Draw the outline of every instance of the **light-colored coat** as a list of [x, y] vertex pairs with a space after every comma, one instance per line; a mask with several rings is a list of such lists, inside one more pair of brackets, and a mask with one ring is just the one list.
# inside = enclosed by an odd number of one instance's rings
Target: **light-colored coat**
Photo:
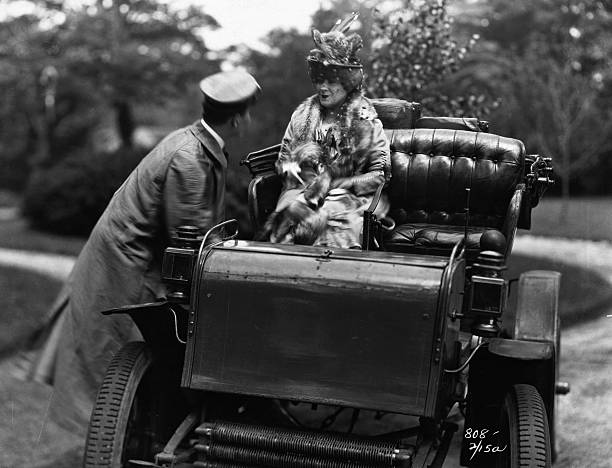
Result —
[[54, 390], [50, 411], [51, 417], [63, 427], [84, 434], [101, 380], [112, 357], [128, 340], [139, 337], [138, 330], [128, 316], [103, 316], [100, 311], [125, 305], [151, 302], [165, 295], [165, 289], [161, 281], [161, 263], [164, 250], [180, 225], [195, 225], [203, 233], [224, 219], [225, 182], [227, 163], [225, 155], [212, 135], [199, 122], [171, 133], [146, 156], [117, 191], [89, 237], [59, 298], [53, 316], [52, 332], [33, 371], [33, 379], [53, 384]]

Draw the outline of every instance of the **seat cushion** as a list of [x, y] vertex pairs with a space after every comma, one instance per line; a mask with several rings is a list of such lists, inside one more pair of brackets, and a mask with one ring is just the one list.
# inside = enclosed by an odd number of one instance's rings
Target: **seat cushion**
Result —
[[[398, 226], [387, 234], [385, 241], [385, 249], [393, 251], [406, 251], [410, 250], [414, 247], [425, 247], [434, 249], [451, 250], [464, 236], [464, 227], [460, 226], [411, 223], [406, 223]], [[483, 227], [473, 227], [468, 227], [467, 250], [478, 250], [480, 247], [480, 237], [489, 228]]]

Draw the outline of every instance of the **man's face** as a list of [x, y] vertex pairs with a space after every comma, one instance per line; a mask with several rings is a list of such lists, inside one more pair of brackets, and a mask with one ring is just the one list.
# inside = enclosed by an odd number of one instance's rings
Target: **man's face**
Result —
[[327, 79], [323, 81], [315, 84], [315, 88], [318, 94], [319, 99], [322, 106], [328, 109], [334, 109], [340, 106], [344, 101], [348, 94], [339, 82], [331, 82]]

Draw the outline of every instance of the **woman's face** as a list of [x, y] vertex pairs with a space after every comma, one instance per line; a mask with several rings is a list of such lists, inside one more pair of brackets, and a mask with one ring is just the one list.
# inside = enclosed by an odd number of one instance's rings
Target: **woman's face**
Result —
[[348, 94], [340, 83], [336, 82], [331, 82], [327, 80], [315, 84], [315, 88], [318, 94], [322, 106], [328, 109], [334, 109], [340, 106], [344, 101]]

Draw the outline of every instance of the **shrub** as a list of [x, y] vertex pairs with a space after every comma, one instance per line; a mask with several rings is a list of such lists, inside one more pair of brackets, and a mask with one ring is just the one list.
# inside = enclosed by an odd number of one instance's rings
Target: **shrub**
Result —
[[63, 234], [88, 235], [109, 202], [114, 192], [123, 182], [146, 153], [145, 149], [131, 149], [123, 148], [111, 153], [100, 153], [89, 155], [78, 154], [68, 157], [49, 169], [39, 170], [31, 176], [24, 196], [23, 213], [34, 228]]

